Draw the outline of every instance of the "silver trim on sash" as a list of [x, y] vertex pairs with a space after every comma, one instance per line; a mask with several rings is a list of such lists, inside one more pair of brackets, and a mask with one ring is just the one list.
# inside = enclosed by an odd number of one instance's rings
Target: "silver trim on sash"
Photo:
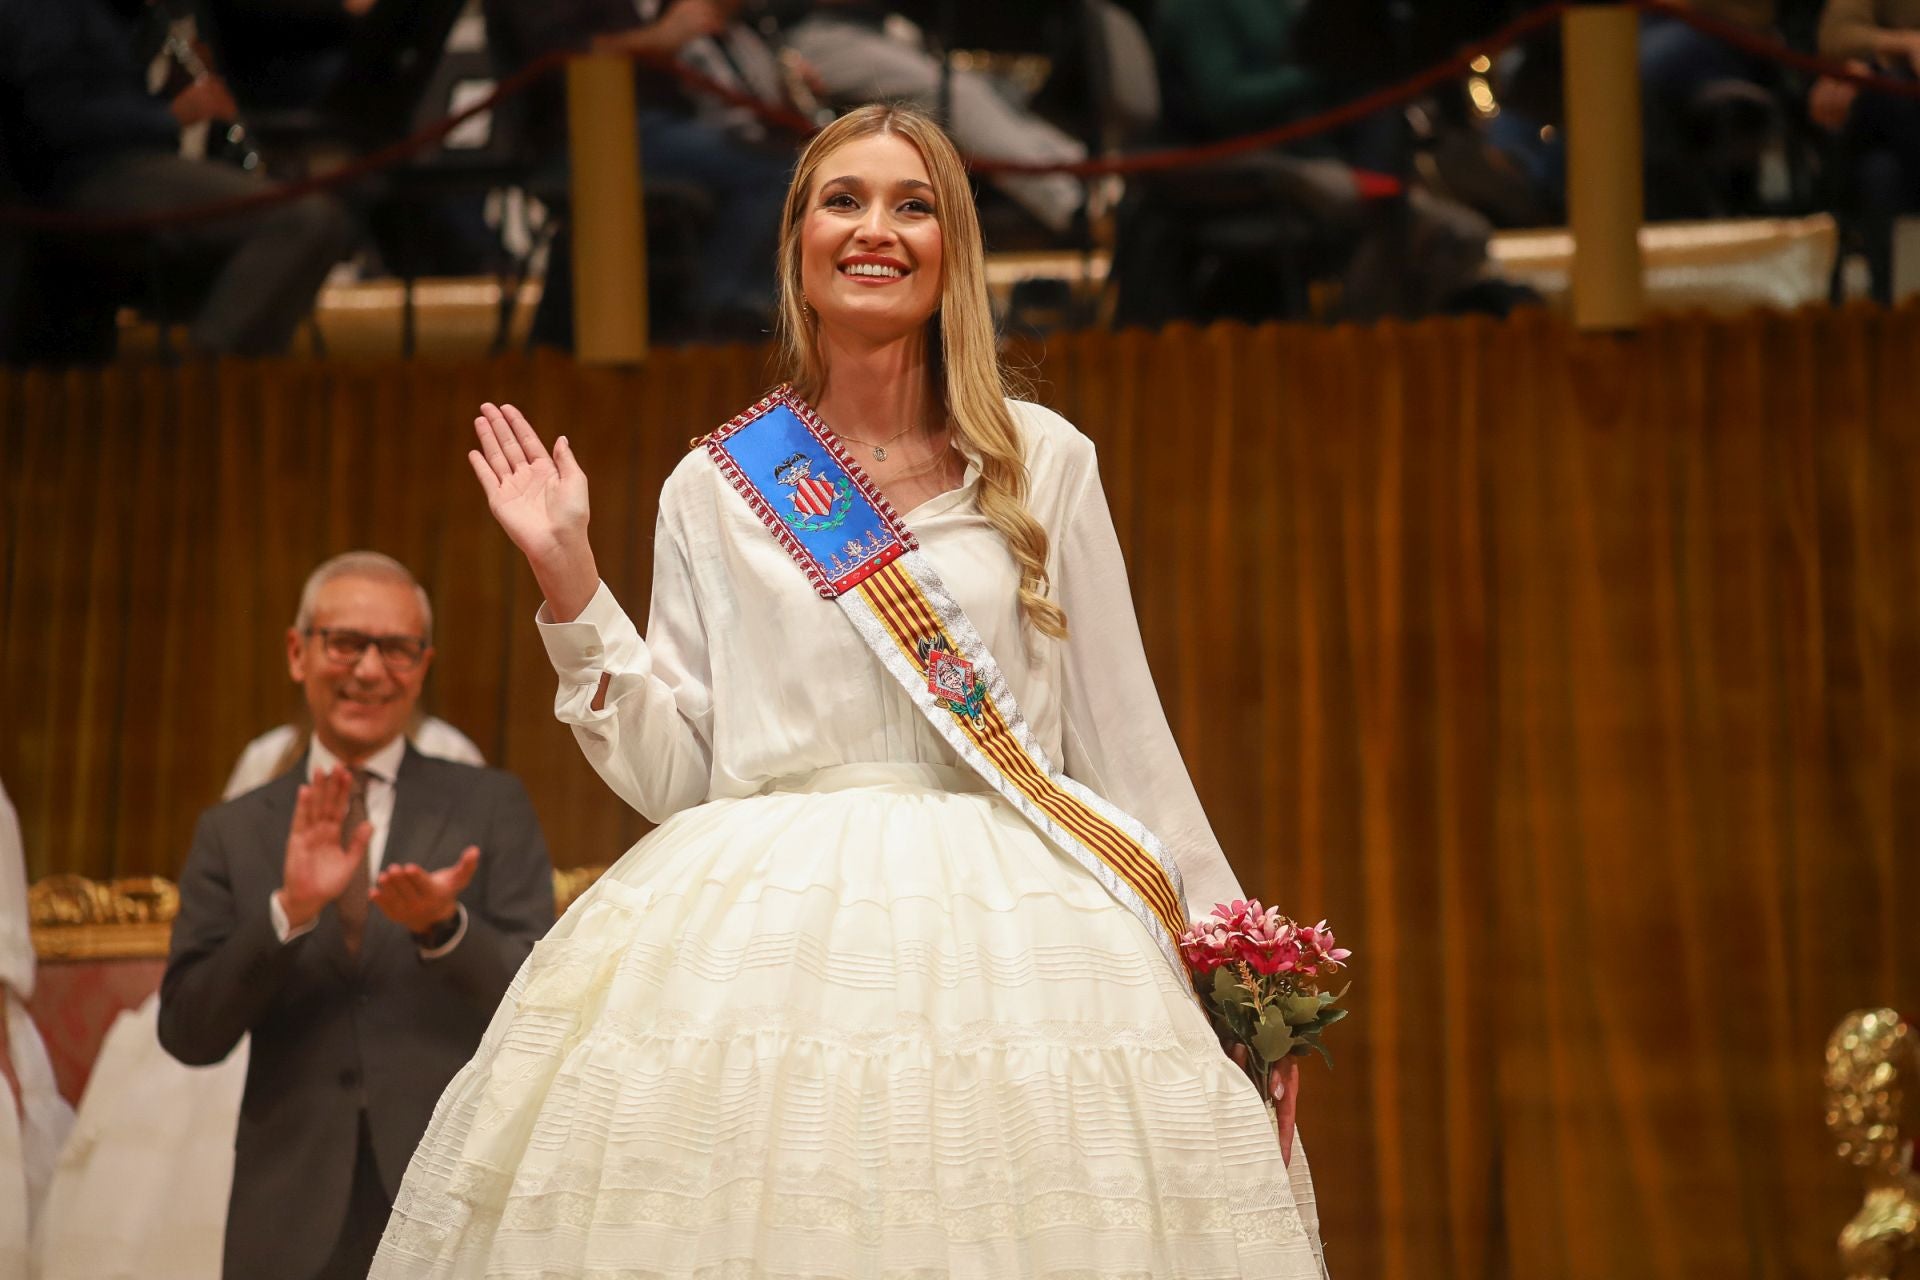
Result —
[[[838, 602], [864, 640], [950, 746], [1057, 849], [1096, 878], [1107, 891], [1145, 926], [1165, 959], [1189, 989], [1188, 969], [1163, 921], [1122, 876], [1022, 792], [972, 741], [951, 711], [929, 690], [925, 676], [907, 659], [894, 635], [858, 589], [839, 595]], [[1146, 850], [1169, 880], [1183, 918], [1191, 919], [1178, 867], [1157, 837], [1134, 817], [1055, 768], [1032, 733], [995, 658], [921, 549], [903, 555], [900, 566], [914, 579], [959, 656], [973, 665], [975, 678], [983, 682], [1016, 744], [1059, 788], [1081, 801]]]

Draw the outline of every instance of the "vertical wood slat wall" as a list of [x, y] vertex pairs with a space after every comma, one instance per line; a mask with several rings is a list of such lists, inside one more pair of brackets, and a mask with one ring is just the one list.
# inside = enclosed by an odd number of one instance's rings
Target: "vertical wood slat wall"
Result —
[[[1820, 1129], [1819, 1046], [1846, 1008], [1883, 1002], [1917, 1011], [1913, 838], [1920, 821], [1920, 434], [1908, 370], [1920, 366], [1920, 314], [1859, 311], [1658, 322], [1635, 337], [1582, 337], [1547, 319], [1323, 330], [1225, 328], [1080, 335], [1022, 351], [1037, 391], [1097, 441], [1160, 691], [1219, 833], [1251, 891], [1336, 926], [1360, 955], [1332, 1074], [1308, 1065], [1304, 1109], [1334, 1271], [1345, 1278], [1825, 1276], [1853, 1188]], [[429, 701], [529, 784], [560, 863], [607, 862], [642, 833], [554, 723], [530, 576], [492, 525], [462, 457], [479, 400], [514, 400], [546, 434], [568, 433], [591, 477], [601, 566], [629, 610], [644, 615], [656, 490], [688, 444], [765, 389], [761, 351], [661, 352], [639, 371], [594, 370], [546, 357], [467, 365], [267, 365], [0, 375], [0, 775], [21, 813], [33, 873], [172, 874], [242, 743], [292, 712], [281, 637], [311, 564], [347, 546], [375, 545], [414, 566], [436, 598], [439, 650]]]

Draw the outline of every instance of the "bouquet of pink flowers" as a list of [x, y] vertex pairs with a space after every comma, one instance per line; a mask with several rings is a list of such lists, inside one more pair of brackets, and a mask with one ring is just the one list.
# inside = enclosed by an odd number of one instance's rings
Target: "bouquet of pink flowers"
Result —
[[1250, 1074], [1264, 1102], [1275, 1109], [1283, 1148], [1290, 1155], [1293, 1088], [1284, 1100], [1276, 1100], [1277, 1066], [1313, 1050], [1331, 1062], [1320, 1037], [1326, 1028], [1345, 1017], [1348, 1011], [1336, 1006], [1347, 990], [1328, 992], [1320, 981], [1342, 968], [1352, 952], [1338, 946], [1326, 921], [1305, 928], [1255, 899], [1216, 905], [1211, 916], [1196, 922], [1182, 937], [1179, 945], [1230, 1055]]

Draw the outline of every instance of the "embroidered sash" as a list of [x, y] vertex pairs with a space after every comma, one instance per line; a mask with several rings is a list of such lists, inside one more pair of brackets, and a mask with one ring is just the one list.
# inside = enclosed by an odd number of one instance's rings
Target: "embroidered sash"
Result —
[[1180, 876], [1172, 858], [1146, 826], [1053, 767], [1029, 728], [995, 659], [902, 520], [806, 404], [784, 386], [703, 440], [708, 453], [823, 598], [837, 602], [867, 644], [952, 748], [1059, 850], [1087, 870], [1145, 925], [1176, 972], [1187, 973], [1176, 943], [1188, 924]]

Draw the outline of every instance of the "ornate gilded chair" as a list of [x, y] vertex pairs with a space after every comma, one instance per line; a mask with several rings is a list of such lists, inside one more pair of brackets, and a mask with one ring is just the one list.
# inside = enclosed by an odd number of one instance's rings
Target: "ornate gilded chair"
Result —
[[[158, 987], [164, 968], [172, 922], [178, 907], [178, 890], [171, 881], [158, 877], [141, 877], [102, 882], [75, 875], [52, 875], [34, 884], [28, 893], [31, 934], [39, 962], [35, 991], [28, 1009], [41, 1029], [62, 1095], [77, 1103], [91, 1073], [94, 1061], [112, 1024], [122, 1012], [137, 1009]], [[557, 912], [563, 912], [598, 877], [604, 866], [557, 869], [553, 877]]]
[[1920, 1245], [1920, 1179], [1912, 1170], [1913, 1142], [1902, 1133], [1904, 1099], [1903, 1076], [1915, 1066], [1916, 1039], [1908, 1023], [1890, 1008], [1852, 1012], [1836, 1027], [1827, 1044], [1825, 1078], [1828, 1095], [1827, 1126], [1837, 1140], [1839, 1157], [1862, 1172], [1866, 1185], [1864, 1204], [1839, 1235], [1839, 1250], [1847, 1280], [1888, 1280]]

